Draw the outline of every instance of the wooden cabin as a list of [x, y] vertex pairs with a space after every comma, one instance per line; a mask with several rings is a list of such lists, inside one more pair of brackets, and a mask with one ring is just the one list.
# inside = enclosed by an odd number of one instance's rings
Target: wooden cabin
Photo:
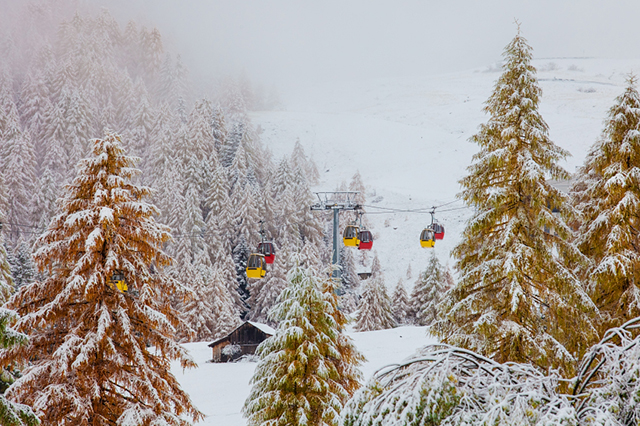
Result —
[[212, 350], [212, 362], [226, 362], [233, 361], [243, 356], [254, 354], [259, 344], [269, 337], [275, 334], [275, 331], [268, 325], [250, 321], [246, 321], [226, 336], [219, 339], [208, 345]]

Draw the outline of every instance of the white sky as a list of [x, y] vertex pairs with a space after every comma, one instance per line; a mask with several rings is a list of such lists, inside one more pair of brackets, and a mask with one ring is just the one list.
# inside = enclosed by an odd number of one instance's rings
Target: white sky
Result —
[[180, 51], [195, 77], [245, 70], [251, 78], [265, 82], [312, 81], [330, 79], [383, 77], [447, 72], [489, 65], [499, 60], [503, 48], [516, 32], [514, 17], [522, 23], [522, 32], [533, 47], [536, 58], [575, 56], [634, 58], [640, 56], [640, 39], [637, 35], [640, 1], [634, 0], [385, 0], [84, 0], [107, 7], [122, 21], [131, 18], [148, 25], [157, 25], [164, 37], [170, 40], [175, 51]]

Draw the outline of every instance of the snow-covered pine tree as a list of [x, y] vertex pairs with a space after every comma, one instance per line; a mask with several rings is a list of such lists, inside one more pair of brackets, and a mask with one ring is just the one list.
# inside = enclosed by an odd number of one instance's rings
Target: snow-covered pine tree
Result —
[[408, 314], [410, 310], [410, 304], [409, 297], [405, 288], [403, 280], [400, 278], [394, 290], [392, 298], [392, 310], [393, 316], [397, 325], [407, 324], [409, 318]]
[[572, 193], [581, 221], [576, 242], [578, 247], [590, 260], [580, 274], [589, 284], [589, 293], [603, 316], [601, 331], [620, 325], [633, 318], [640, 316], [640, 183], [638, 179], [640, 175], [640, 97], [636, 88], [637, 77], [629, 76], [625, 92], [617, 98], [610, 110], [601, 136], [589, 151], [584, 165], [579, 171]]
[[[330, 278], [331, 272], [330, 267], [325, 273], [320, 285], [320, 287], [326, 300], [330, 303], [332, 315], [338, 332], [336, 336], [336, 341], [335, 345], [339, 356], [332, 360], [339, 374], [341, 386], [351, 398], [361, 385], [363, 376], [357, 367], [367, 360], [362, 353], [358, 352], [351, 339], [344, 332], [349, 319], [340, 309], [340, 301], [336, 289], [338, 282]], [[316, 270], [312, 266], [310, 270]], [[343, 406], [346, 401], [342, 400]]]
[[0, 188], [0, 301], [2, 305], [7, 301], [15, 289], [11, 271], [11, 266], [9, 262], [8, 255], [6, 248], [4, 233], [4, 220], [5, 218], [3, 208], [1, 204], [4, 197], [2, 185]]
[[464, 230], [461, 243], [453, 250], [461, 280], [448, 294], [446, 302], [447, 310], [434, 329], [445, 343], [461, 346], [492, 357], [498, 361], [531, 362], [540, 367], [570, 367], [584, 352], [597, 335], [592, 319], [596, 310], [577, 278], [568, 270], [563, 259], [575, 259], [579, 253], [570, 245], [571, 231], [560, 218], [552, 215], [550, 205], [565, 212], [568, 208], [564, 195], [545, 181], [549, 177], [556, 179], [567, 178], [568, 174], [556, 163], [568, 154], [549, 139], [548, 127], [538, 110], [541, 91], [531, 62], [532, 50], [519, 32], [505, 48], [503, 72], [485, 106], [489, 119], [472, 138], [481, 148], [469, 169], [470, 175], [461, 180], [463, 199], [477, 211]]
[[434, 252], [432, 252], [426, 269], [420, 275], [414, 286], [411, 296], [410, 303], [410, 309], [412, 318], [415, 323], [422, 326], [429, 326], [433, 324], [437, 317], [438, 313], [438, 305], [443, 300], [448, 289], [444, 273], [444, 269], [438, 259]]
[[208, 267], [204, 262], [196, 260], [196, 262], [187, 264], [181, 269], [181, 273], [189, 283], [193, 293], [183, 302], [181, 317], [187, 322], [194, 333], [192, 341], [202, 341], [215, 339], [221, 337], [239, 325], [240, 319], [234, 301], [221, 279], [219, 268]]
[[[610, 404], [606, 413], [595, 411], [592, 407], [575, 402], [584, 400], [557, 392], [557, 386], [561, 378], [556, 370], [546, 374], [530, 364], [506, 363], [502, 364], [468, 350], [440, 344], [423, 347], [415, 354], [399, 363], [386, 366], [376, 372], [365, 387], [361, 388], [347, 404], [342, 411], [342, 426], [402, 425], [434, 426], [439, 425], [485, 425], [518, 426], [566, 425], [589, 424], [596, 418], [598, 424], [637, 424], [633, 422], [617, 423], [615, 405]], [[573, 404], [581, 406], [585, 416], [580, 419]]]
[[219, 158], [221, 154], [220, 151], [221, 148], [225, 143], [227, 136], [227, 129], [223, 109], [218, 103], [214, 108], [212, 113], [211, 120], [212, 133], [214, 138], [214, 145]]
[[[179, 324], [177, 314], [168, 303], [171, 295], [180, 290], [161, 270], [172, 260], [161, 251], [162, 244], [169, 240], [169, 229], [154, 222], [156, 208], [143, 200], [151, 194], [151, 188], [133, 185], [131, 181], [137, 172], [133, 160], [125, 155], [118, 135], [108, 133], [104, 138], [93, 140], [93, 156], [81, 162], [78, 175], [67, 188], [60, 211], [38, 241], [39, 247], [35, 255], [37, 265], [49, 277], [21, 288], [9, 302], [22, 316], [15, 325], [18, 330], [31, 333], [29, 345], [12, 349], [2, 355], [5, 360], [31, 359], [21, 377], [7, 391], [8, 397], [33, 406], [45, 424], [146, 424], [189, 425], [202, 417], [170, 371], [170, 362], [177, 359], [184, 368], [196, 366], [185, 350], [173, 341], [173, 331]], [[115, 272], [123, 273], [129, 290], [124, 293], [108, 281]]]
[[[7, 400], [3, 394], [0, 394], [0, 424], [8, 426], [37, 426], [41, 422], [29, 406]], [[15, 330], [10, 326], [17, 321], [17, 315], [14, 311], [4, 308], [0, 308], [0, 347], [5, 351], [20, 346], [25, 346], [28, 342], [28, 336]], [[3, 369], [0, 379], [0, 384], [3, 388], [14, 380], [13, 376], [9, 374], [7, 370]], [[2, 257], [2, 251], [5, 249], [0, 245], [0, 281], [2, 281], [3, 265], [7, 263]], [[4, 283], [0, 282], [4, 294]], [[7, 363], [2, 366], [7, 368]], [[7, 300], [4, 297], [3, 302]]]
[[299, 139], [297, 139], [292, 152], [291, 157], [291, 163], [292, 169], [300, 168], [304, 173], [308, 181], [312, 185], [318, 184], [320, 177], [318, 169], [316, 164], [312, 160], [307, 157], [301, 144]]
[[241, 237], [239, 242], [233, 249], [232, 254], [235, 267], [236, 289], [240, 296], [241, 306], [238, 307], [243, 317], [247, 311], [246, 301], [249, 299], [248, 279], [246, 273], [246, 267], [248, 258], [250, 253], [246, 241]]
[[375, 274], [365, 282], [356, 317], [355, 329], [358, 331], [368, 331], [392, 328], [396, 326], [390, 300], [387, 291], [382, 274]]
[[339, 414], [343, 406], [359, 386], [358, 380], [361, 376], [356, 367], [363, 359], [343, 333], [344, 319], [337, 310], [336, 301], [331, 284], [320, 278], [315, 271], [301, 267], [295, 259], [295, 265], [288, 273], [289, 286], [282, 292], [278, 303], [271, 312], [272, 320], [279, 323], [276, 334], [265, 341], [259, 346], [257, 353], [261, 358], [252, 380], [252, 390], [242, 410], [250, 426], [267, 424], [282, 426], [296, 424], [331, 426], [339, 424]]
[[349, 247], [344, 246], [339, 249], [340, 251], [339, 265], [341, 268], [341, 291], [346, 292], [352, 292], [357, 291], [360, 285], [360, 279], [356, 269], [355, 254], [353, 249]]
[[31, 248], [24, 239], [21, 238], [18, 242], [12, 255], [7, 258], [11, 267], [11, 273], [13, 280], [14, 286], [16, 290], [25, 285], [32, 283], [36, 278], [36, 269], [33, 261]]
[[[36, 161], [34, 148], [29, 134], [21, 131], [16, 107], [14, 105], [8, 112], [6, 129], [0, 136], [0, 150], [2, 171], [4, 175], [6, 187], [8, 191], [7, 196], [8, 205], [7, 218], [9, 223], [20, 224], [31, 223], [31, 217], [33, 200], [32, 198], [35, 191], [36, 173]], [[25, 229], [18, 226], [12, 226], [9, 238], [15, 243], [21, 235], [25, 233]]]
[[380, 261], [376, 250], [374, 250], [374, 254], [373, 259], [371, 265], [371, 274], [373, 275], [377, 275], [382, 273], [382, 269]]

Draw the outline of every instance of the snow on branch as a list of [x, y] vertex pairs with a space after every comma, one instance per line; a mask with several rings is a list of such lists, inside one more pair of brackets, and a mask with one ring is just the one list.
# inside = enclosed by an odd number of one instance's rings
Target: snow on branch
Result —
[[403, 363], [386, 367], [376, 373], [366, 387], [362, 388], [347, 405], [342, 415], [345, 426], [378, 424], [393, 425], [418, 424], [456, 424], [509, 425], [574, 423], [575, 413], [570, 396], [558, 394], [556, 389], [561, 378], [553, 371], [547, 376], [529, 364], [506, 363], [501, 364], [468, 350], [445, 345], [432, 345], [424, 348]]
[[584, 357], [576, 378], [573, 390], [573, 395], [580, 399], [577, 408], [577, 416], [583, 422], [594, 422], [598, 424], [625, 425], [637, 425], [640, 421], [640, 405], [638, 397], [640, 393], [640, 336], [636, 330], [640, 329], [640, 316], [628, 321], [621, 326], [609, 329], [605, 334], [602, 340], [591, 348]]

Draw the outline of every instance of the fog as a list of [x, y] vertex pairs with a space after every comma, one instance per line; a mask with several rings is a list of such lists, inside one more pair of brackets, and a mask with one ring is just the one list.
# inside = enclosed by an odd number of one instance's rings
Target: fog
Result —
[[341, 79], [368, 78], [448, 72], [490, 65], [500, 59], [502, 50], [517, 31], [515, 19], [521, 22], [522, 33], [533, 47], [536, 58], [571, 57], [637, 57], [640, 52], [640, 39], [637, 35], [637, 18], [640, 14], [640, 2], [633, 0], [603, 1], [531, 0], [519, 1], [497, 0], [451, 0], [447, 1], [415, 0], [376, 1], [224, 0], [111, 0], [107, 1], [93, 0], [95, 4], [106, 7], [122, 20], [131, 19], [150, 25], [156, 25], [188, 64], [194, 77], [205, 77], [215, 74], [245, 71], [252, 79], [278, 83]]

